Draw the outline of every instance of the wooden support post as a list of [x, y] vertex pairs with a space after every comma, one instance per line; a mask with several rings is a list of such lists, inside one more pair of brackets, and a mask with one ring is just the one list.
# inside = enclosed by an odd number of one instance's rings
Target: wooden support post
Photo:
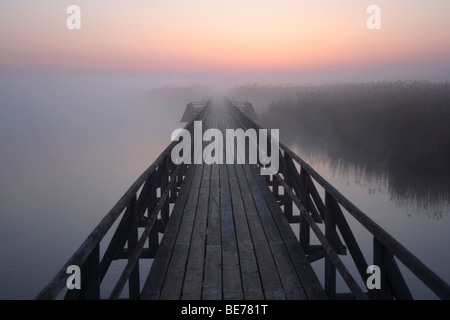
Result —
[[129, 210], [126, 210], [105, 252], [101, 261], [100, 268], [100, 281], [102, 281], [112, 261], [116, 259], [119, 255], [121, 251], [124, 247], [127, 240], [127, 232], [129, 225], [130, 214], [131, 214]]
[[[305, 253], [308, 253], [309, 248], [310, 244], [310, 227], [306, 219], [301, 214], [300, 219], [300, 227], [299, 225], [300, 230], [299, 230], [300, 243]], [[307, 192], [306, 179], [307, 175], [306, 171], [302, 168], [300, 175], [300, 194], [298, 195], [300, 200], [303, 205], [305, 207]]]
[[[157, 204], [157, 196], [156, 192], [157, 186], [157, 175], [155, 171], [149, 178], [150, 188], [149, 197], [149, 201], [147, 210], [149, 219], [151, 218], [150, 216], [154, 210]], [[150, 231], [149, 237], [148, 239], [150, 255], [155, 256], [159, 246], [159, 240], [157, 224], [155, 223], [153, 227]]]
[[396, 299], [403, 300], [413, 300], [412, 295], [397, 264], [393, 255], [386, 249], [386, 273], [389, 280], [392, 286], [392, 290], [394, 295]]
[[325, 224], [326, 236], [329, 242], [337, 253], [341, 255], [347, 255], [346, 248], [343, 244], [339, 235], [336, 229], [336, 216], [338, 211], [340, 211], [339, 205], [335, 199], [327, 192], [325, 192]]
[[88, 289], [86, 293], [86, 299], [93, 300], [100, 300], [100, 281], [99, 272], [100, 252], [99, 245], [97, 245], [91, 254], [86, 262], [87, 267], [89, 270], [90, 277], [89, 280]]
[[[130, 217], [130, 227], [128, 235], [128, 252], [129, 258], [131, 257], [138, 241], [138, 224], [136, 202], [136, 197], [134, 197], [128, 206], [128, 211], [129, 209], [131, 214]], [[139, 266], [139, 261], [138, 260], [131, 272], [129, 280], [129, 298], [135, 300], [139, 298], [140, 292]]]
[[[304, 178], [298, 172], [298, 171], [292, 159], [289, 155], [289, 154], [285, 153], [286, 172], [286, 176], [285, 180], [288, 185], [294, 190], [298, 197], [301, 192], [300, 188], [301, 180]], [[302, 204], [305, 206], [305, 203]]]
[[[335, 250], [335, 242], [336, 224], [333, 217], [333, 199], [327, 191], [325, 194], [325, 236], [331, 245]], [[325, 256], [325, 291], [328, 297], [332, 299], [336, 297], [336, 268], [328, 256]]]
[[285, 191], [283, 199], [284, 207], [284, 213], [288, 220], [289, 221], [291, 221], [293, 216], [293, 208], [292, 201], [289, 195]]
[[379, 266], [381, 274], [380, 278], [380, 282], [381, 288], [379, 289], [375, 289], [371, 290], [373, 299], [382, 300], [393, 300], [393, 295], [391, 285], [387, 276], [386, 270], [387, 270], [386, 260], [387, 256], [387, 251], [385, 247], [374, 237], [373, 242], [373, 257], [374, 265]]
[[368, 274], [366, 273], [368, 265], [360, 248], [355, 238], [351, 229], [346, 220], [342, 210], [338, 207], [334, 214], [334, 219], [347, 246], [360, 275], [363, 281], [366, 282], [367, 278], [368, 278]]
[[313, 180], [312, 182], [311, 176], [308, 175], [307, 180], [307, 184], [308, 190], [321, 216], [323, 220], [324, 218], [324, 204], [315, 186]]
[[82, 299], [91, 300], [100, 300], [100, 262], [100, 254], [99, 245], [97, 245], [80, 268], [81, 276], [81, 289], [76, 289], [68, 290], [64, 298], [66, 300]]
[[276, 200], [278, 201], [280, 200], [279, 189], [279, 184], [277, 180], [273, 176], [273, 180], [272, 183], [273, 189], [272, 193], [274, 194]]
[[[164, 162], [163, 166], [158, 169], [159, 174], [160, 172], [160, 177], [161, 195], [163, 194], [166, 189], [169, 182], [168, 179], [169, 179], [169, 175], [168, 166], [167, 162]], [[161, 219], [163, 227], [163, 231], [169, 219], [169, 201], [165, 201], [162, 207], [161, 208]]]

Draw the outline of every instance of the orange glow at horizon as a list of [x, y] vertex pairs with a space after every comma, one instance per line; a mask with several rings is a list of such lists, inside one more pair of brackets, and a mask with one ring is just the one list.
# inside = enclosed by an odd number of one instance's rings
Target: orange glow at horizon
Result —
[[5, 18], [0, 21], [1, 50], [0, 67], [114, 71], [203, 72], [227, 73], [265, 70], [270, 71], [382, 62], [399, 61], [406, 59], [427, 59], [442, 58], [450, 55], [450, 31], [445, 9], [450, 9], [450, 4], [436, 1], [432, 20], [425, 14], [420, 14], [426, 7], [434, 7], [431, 3], [423, 4], [417, 1], [409, 1], [409, 8], [386, 1], [379, 1], [382, 8], [382, 30], [370, 31], [365, 27], [367, 6], [355, 0], [339, 3], [324, 1], [319, 5], [304, 1], [285, 0], [276, 2], [266, 0], [241, 2], [236, 0], [218, 3], [204, 0], [178, 1], [170, 2], [137, 0], [132, 3], [100, 1], [94, 4], [86, 0], [78, 0], [82, 11], [82, 30], [70, 31], [65, 28], [65, 5], [43, 5], [33, 4], [28, 10], [33, 14], [25, 14], [14, 5], [0, 5]]

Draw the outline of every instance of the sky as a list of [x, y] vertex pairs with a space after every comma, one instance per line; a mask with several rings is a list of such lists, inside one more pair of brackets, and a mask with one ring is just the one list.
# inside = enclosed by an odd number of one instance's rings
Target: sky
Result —
[[[318, 80], [337, 79], [348, 81], [361, 79], [372, 80], [404, 78], [422, 80], [447, 80], [450, 74], [450, 0], [398, 0], [394, 1], [374, 0], [369, 1], [355, 0], [306, 0], [229, 0], [225, 1], [197, 0], [134, 0], [130, 1], [120, 0], [49, 0], [43, 1], [1, 0], [0, 7], [0, 70], [52, 71], [61, 72], [190, 75], [233, 78], [243, 80], [271, 75], [274, 80], [314, 79]], [[67, 6], [77, 4], [81, 10], [81, 30], [69, 30], [66, 26]], [[381, 30], [369, 30], [366, 25], [369, 15], [366, 10], [373, 3], [381, 8]]]

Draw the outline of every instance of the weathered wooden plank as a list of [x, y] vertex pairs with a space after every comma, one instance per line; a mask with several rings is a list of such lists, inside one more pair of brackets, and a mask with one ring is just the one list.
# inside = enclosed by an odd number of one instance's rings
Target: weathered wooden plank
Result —
[[258, 266], [264, 293], [266, 299], [285, 299], [285, 295], [278, 271], [267, 239], [255, 205], [254, 198], [258, 197], [261, 201], [263, 197], [261, 193], [252, 194], [248, 185], [242, 165], [236, 165], [235, 167], [242, 196], [245, 210], [251, 235], [254, 245]]
[[[171, 218], [166, 229], [154, 261], [141, 293], [141, 299], [159, 299], [166, 275], [172, 252], [183, 216], [188, 199], [188, 195], [192, 184], [194, 183], [194, 188], [201, 183], [198, 177], [199, 172], [202, 168], [192, 165], [191, 165], [186, 174], [185, 180], [173, 209]], [[194, 174], [197, 173], [197, 178], [194, 180]], [[193, 198], [190, 202], [189, 206], [192, 206]]]
[[207, 236], [207, 245], [221, 245], [220, 218], [220, 194], [219, 167], [217, 164], [213, 164], [211, 170], [210, 194], [209, 201], [208, 219]]
[[235, 171], [235, 165], [227, 165], [230, 188], [232, 201], [233, 213], [235, 223], [237, 242], [239, 253], [241, 274], [244, 294], [244, 299], [254, 300], [257, 299], [264, 299], [264, 295], [257, 264], [254, 246], [251, 237], [240, 190]]
[[207, 300], [218, 300], [222, 299], [222, 250], [221, 245], [213, 244], [208, 244], [206, 248], [205, 266], [204, 277], [202, 287], [202, 299]]
[[243, 299], [243, 293], [241, 276], [239, 263], [238, 250], [233, 215], [230, 190], [229, 186], [227, 165], [221, 165], [219, 169], [220, 173], [220, 206], [221, 228], [222, 256], [223, 290], [223, 299], [235, 299], [239, 300]]
[[[283, 287], [284, 293], [287, 299], [306, 299], [307, 297], [304, 291], [303, 286], [296, 272], [295, 267], [280, 233], [281, 232], [289, 232], [293, 233], [291, 228], [280, 231], [277, 226], [273, 218], [263, 193], [259, 187], [253, 172], [250, 167], [251, 166], [245, 165], [245, 174], [241, 175], [246, 179], [248, 183], [247, 187], [252, 194], [262, 225], [264, 231], [270, 246], [271, 254], [273, 255], [272, 259], [275, 261], [279, 276]], [[280, 208], [278, 207], [279, 212], [281, 212]], [[299, 245], [295, 242], [297, 247]]]
[[203, 169], [204, 165], [194, 165], [198, 168], [194, 176], [194, 180], [191, 186], [180, 227], [175, 244], [176, 251], [175, 249], [168, 267], [167, 274], [161, 293], [161, 299], [180, 299], [182, 287], [184, 282], [184, 278], [189, 251], [197, 208]]
[[323, 233], [317, 225], [313, 219], [307, 212], [299, 200], [289, 187], [277, 173], [276, 177], [285, 188], [286, 192], [288, 192], [294, 202], [300, 209], [301, 214], [305, 219], [313, 231], [324, 248], [327, 256], [333, 262], [334, 266], [338, 269], [340, 274], [343, 278], [346, 283], [353, 293], [360, 299], [367, 299], [367, 297], [357, 283], [342, 261], [338, 256], [333, 248], [328, 241]]
[[[161, 196], [161, 197], [159, 202], [151, 214], [146, 226], [143, 232], [135, 246], [134, 250], [129, 250], [131, 254], [125, 267], [112, 291], [110, 295], [110, 299], [118, 299], [123, 288], [127, 280], [130, 280], [130, 276], [135, 266], [139, 261], [139, 257], [142, 251], [150, 233], [152, 229], [157, 221], [157, 214], [168, 200], [171, 186], [169, 184]], [[177, 170], [172, 174], [175, 176], [181, 167], [177, 167]], [[135, 223], [137, 228], [137, 221], [136, 223]]]
[[322, 287], [309, 262], [298, 242], [295, 235], [290, 227], [288, 222], [282, 214], [281, 210], [277, 204], [267, 186], [263, 177], [259, 175], [258, 168], [251, 166], [253, 172], [257, 183], [264, 197], [272, 215], [273, 219], [279, 230], [293, 263], [298, 276], [303, 286], [305, 293], [309, 299], [325, 299], [327, 298]]
[[197, 300], [201, 299], [202, 284], [205, 260], [207, 222], [209, 198], [210, 181], [211, 169], [211, 165], [202, 165], [204, 166], [198, 201], [192, 233], [186, 270], [181, 298], [184, 299], [192, 299]]
[[[255, 184], [253, 173], [247, 169], [244, 173], [243, 166], [236, 166], [237, 175], [239, 178], [239, 183], [244, 200], [245, 205], [257, 257], [263, 286], [266, 299], [302, 299], [307, 298], [303, 291], [301, 283], [296, 274], [290, 258], [282, 244], [281, 238], [267, 208], [264, 197], [258, 188], [254, 188]], [[252, 177], [245, 177], [249, 172]]]
[[210, 194], [209, 201], [207, 236], [207, 244], [205, 260], [205, 269], [202, 290], [202, 299], [209, 300], [222, 298], [222, 258], [221, 235], [220, 224], [221, 220], [220, 215], [220, 188], [219, 167], [217, 164], [213, 164], [211, 170]]

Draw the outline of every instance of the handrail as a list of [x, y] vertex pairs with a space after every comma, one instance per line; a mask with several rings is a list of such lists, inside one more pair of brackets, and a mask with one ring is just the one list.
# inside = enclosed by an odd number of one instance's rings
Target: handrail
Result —
[[[285, 216], [292, 218], [292, 202], [300, 209], [300, 216], [294, 216], [300, 220], [300, 243], [311, 262], [325, 256], [325, 290], [329, 297], [335, 297], [336, 268], [338, 270], [355, 297], [360, 299], [373, 298], [393, 298], [408, 299], [412, 297], [393, 257], [396, 257], [431, 290], [440, 298], [450, 299], [450, 286], [375, 222], [365, 214], [328, 182], [307, 163], [289, 148], [280, 142], [278, 150], [270, 150], [280, 154], [280, 172], [272, 176], [273, 193], [284, 207]], [[127, 279], [130, 284], [130, 298], [139, 296], [138, 261], [142, 254], [152, 255], [151, 250], [158, 248], [158, 239], [153, 247], [144, 250], [144, 244], [151, 235], [156, 235], [160, 227], [164, 228], [166, 221], [169, 217], [169, 203], [180, 183], [183, 179], [183, 169], [179, 166], [174, 170], [170, 160], [170, 152], [177, 142], [174, 141], [167, 146], [150, 167], [143, 172], [88, 236], [78, 249], [36, 297], [36, 299], [56, 299], [65, 286], [67, 277], [66, 269], [70, 265], [84, 266], [92, 269], [88, 286], [93, 292], [74, 297], [100, 297], [99, 288], [104, 275], [112, 260], [127, 253], [128, 262], [109, 298], [118, 299]], [[367, 264], [342, 212], [341, 207], [350, 213], [374, 238], [374, 265], [378, 262], [387, 269], [385, 275], [390, 282], [388, 290], [378, 294], [373, 292], [372, 297], [362, 290], [338, 255], [346, 254], [346, 249], [336, 231], [338, 227], [361, 277], [365, 281]], [[243, 127], [261, 129], [259, 125], [251, 119], [234, 104], [230, 102], [231, 111]], [[123, 212], [122, 219], [100, 263], [99, 244]], [[194, 122], [203, 118], [210, 104], [209, 100], [195, 118], [183, 127], [189, 131], [193, 130]], [[309, 232], [311, 228], [316, 235], [322, 246], [310, 246], [309, 241]], [[127, 237], [123, 238], [124, 231], [131, 227], [128, 237], [128, 251], [123, 250]], [[322, 199], [315, 186], [315, 182], [323, 188], [325, 195]], [[146, 227], [138, 241], [137, 227]], [[282, 198], [278, 193], [278, 184], [284, 188], [285, 193]], [[325, 235], [316, 224], [325, 222]], [[156, 188], [162, 191], [156, 203]], [[294, 161], [302, 168], [299, 174]], [[286, 204], [291, 203], [289, 214]], [[161, 210], [161, 220], [156, 216]], [[267, 137], [271, 139], [270, 131]], [[149, 216], [144, 216], [146, 210]], [[69, 296], [75, 292], [69, 292]]]
[[[344, 208], [368, 231], [373, 235], [375, 239], [381, 243], [386, 250], [396, 257], [431, 290], [439, 297], [443, 299], [450, 299], [450, 286], [441, 278], [429, 268], [393, 237], [358, 208], [327, 181], [307, 163], [283, 143], [279, 142], [279, 146], [280, 150], [298, 163], [303, 170], [315, 181], [340, 205]], [[252, 127], [256, 129], [262, 128], [254, 121], [246, 116], [238, 107], [231, 102], [230, 103], [237, 115], [247, 123], [247, 127]], [[285, 183], [281, 183], [285, 188], [288, 187], [287, 193], [291, 188]], [[268, 139], [271, 138], [270, 132], [267, 133]], [[282, 179], [279, 175], [274, 177]], [[297, 198], [298, 195], [292, 194]], [[314, 227], [309, 223], [311, 228]]]
[[292, 157], [300, 166], [306, 170], [311, 177], [318, 183], [362, 225], [378, 240], [383, 244], [385, 248], [398, 258], [412, 272], [438, 296], [443, 299], [450, 299], [450, 286], [446, 283], [436, 274], [386, 231], [358, 208], [327, 181], [309, 165], [291, 150], [280, 142], [280, 147]]
[[[71, 265], [81, 266], [85, 263], [91, 254], [97, 249], [99, 244], [117, 219], [130, 203], [147, 180], [163, 162], [165, 158], [169, 155], [172, 149], [178, 142], [173, 140], [157, 158], [136, 180], [88, 236], [80, 246], [53, 278], [38, 294], [34, 299], [56, 299], [59, 294], [66, 285], [67, 272], [67, 267]], [[193, 126], [195, 121], [203, 117], [209, 105], [210, 101], [208, 101], [195, 118], [185, 125], [184, 129], [192, 132]]]

